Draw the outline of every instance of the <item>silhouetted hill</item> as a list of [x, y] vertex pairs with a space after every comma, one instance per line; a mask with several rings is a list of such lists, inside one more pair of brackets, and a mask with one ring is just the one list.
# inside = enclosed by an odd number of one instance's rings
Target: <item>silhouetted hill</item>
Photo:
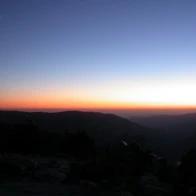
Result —
[[130, 121], [124, 118], [111, 114], [106, 114], [95, 112], [89, 112], [71, 111], [54, 113], [36, 112], [26, 112], [4, 111], [0, 111], [0, 124], [18, 124], [25, 123], [31, 121], [40, 129], [44, 131], [51, 132], [60, 133], [58, 134], [63, 134], [67, 131], [73, 133], [79, 130], [85, 130], [91, 137], [108, 141], [108, 140], [112, 140], [117, 137], [125, 135], [126, 137], [135, 135], [136, 134], [141, 134], [150, 131], [144, 127]]

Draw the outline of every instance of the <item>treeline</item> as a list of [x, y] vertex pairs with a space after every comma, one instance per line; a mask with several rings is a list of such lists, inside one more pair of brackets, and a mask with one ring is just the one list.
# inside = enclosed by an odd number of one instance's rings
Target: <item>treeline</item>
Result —
[[96, 149], [92, 138], [91, 138], [83, 131], [78, 130], [76, 133], [70, 133], [66, 130], [64, 135], [60, 135], [53, 132], [45, 132], [39, 129], [36, 125], [30, 123], [28, 124], [0, 124], [0, 152], [3, 153], [9, 152], [27, 154], [54, 155], [58, 153], [63, 153], [70, 156], [73, 156], [82, 158], [82, 157], [86, 158], [91, 157], [96, 155]]

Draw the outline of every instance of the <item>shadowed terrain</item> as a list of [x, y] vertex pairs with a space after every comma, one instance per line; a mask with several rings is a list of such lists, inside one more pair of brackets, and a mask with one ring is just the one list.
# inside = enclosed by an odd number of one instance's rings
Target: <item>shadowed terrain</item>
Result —
[[[165, 196], [172, 195], [185, 195], [189, 192], [194, 195], [195, 180], [196, 179], [194, 173], [196, 161], [196, 151], [190, 148], [195, 147], [194, 114], [174, 117], [169, 118], [164, 116], [153, 117], [146, 119], [141, 118], [129, 120], [112, 114], [106, 114], [95, 112], [86, 112], [72, 111], [55, 113], [35, 112], [0, 111], [0, 183], [1, 181], [0, 193], [6, 192], [13, 196], [14, 192], [8, 190], [15, 187], [16, 194], [21, 195], [29, 194], [30, 195], [54, 195], [55, 192], [61, 195], [64, 193], [75, 195], [148, 195], [161, 195]], [[44, 191], [42, 187], [47, 187], [48, 191]], [[179, 135], [175, 137], [179, 130]]]

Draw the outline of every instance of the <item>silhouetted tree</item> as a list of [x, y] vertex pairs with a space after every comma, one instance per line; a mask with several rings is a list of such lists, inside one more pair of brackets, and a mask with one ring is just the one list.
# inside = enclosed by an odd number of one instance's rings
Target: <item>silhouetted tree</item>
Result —
[[66, 132], [64, 135], [64, 137], [63, 142], [61, 146], [62, 146], [62, 150], [61, 151], [66, 153], [70, 155], [82, 158], [88, 158], [92, 157], [96, 155], [96, 148], [93, 139], [88, 136], [85, 131], [78, 131], [74, 134]]

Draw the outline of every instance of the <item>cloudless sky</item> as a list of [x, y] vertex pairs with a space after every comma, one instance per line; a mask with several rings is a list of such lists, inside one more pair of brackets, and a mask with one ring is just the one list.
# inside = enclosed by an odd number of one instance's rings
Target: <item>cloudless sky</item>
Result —
[[154, 106], [179, 106], [196, 107], [196, 0], [190, 0], [0, 0], [0, 108], [86, 108], [118, 108]]

